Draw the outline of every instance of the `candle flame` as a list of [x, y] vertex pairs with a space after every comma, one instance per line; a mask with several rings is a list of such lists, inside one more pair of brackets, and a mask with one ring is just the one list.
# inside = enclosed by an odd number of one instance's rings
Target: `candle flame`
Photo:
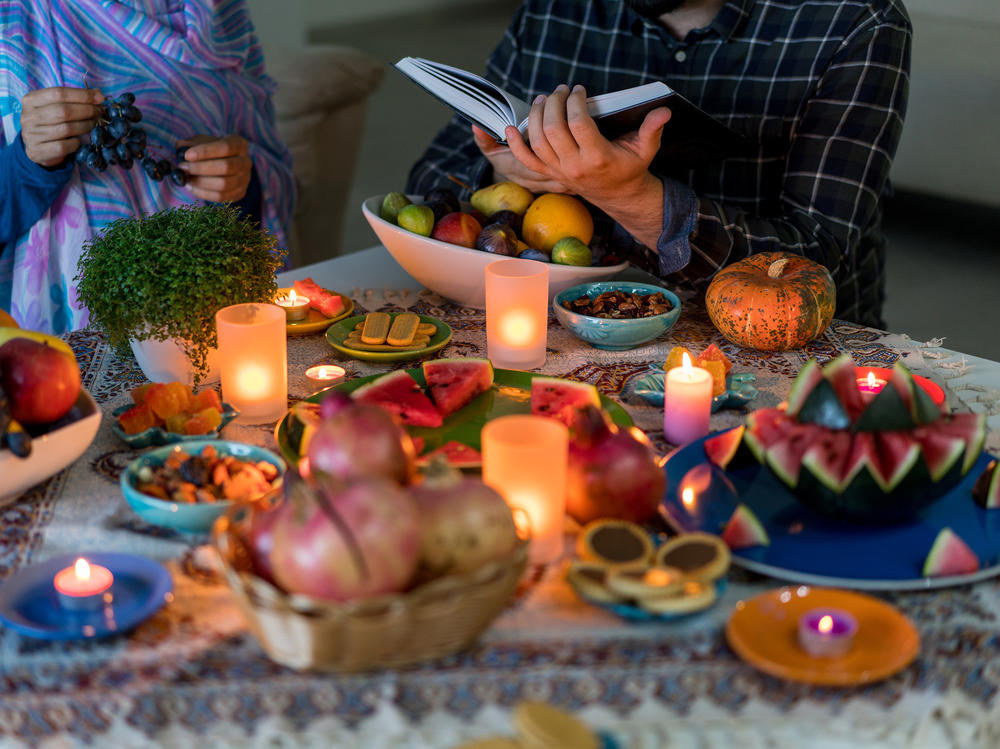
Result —
[[682, 489], [682, 503], [689, 511], [694, 507], [695, 501], [695, 493], [693, 487], [687, 486]]
[[290, 303], [294, 306], [296, 303], [296, 296], [297, 296], [295, 291], [294, 289], [290, 291], [289, 295], [289, 299]]
[[682, 366], [683, 372], [686, 376], [690, 376], [693, 372], [693, 366], [692, 361], [690, 356], [686, 351], [682, 355]]
[[90, 566], [86, 560], [82, 558], [78, 558], [75, 563], [74, 569], [76, 577], [80, 580], [89, 580], [91, 576]]
[[876, 379], [873, 371], [869, 371], [867, 375], [867, 383], [869, 388], [874, 389], [876, 386]]
[[817, 626], [819, 633], [826, 634], [832, 631], [833, 627], [833, 618], [829, 615], [825, 615], [820, 618]]
[[536, 333], [536, 327], [531, 315], [522, 309], [508, 313], [503, 320], [503, 338], [511, 346], [526, 346], [534, 340]]
[[239, 388], [245, 397], [255, 398], [265, 396], [270, 385], [270, 378], [266, 370], [260, 367], [254, 366], [247, 366], [240, 373], [238, 378]]

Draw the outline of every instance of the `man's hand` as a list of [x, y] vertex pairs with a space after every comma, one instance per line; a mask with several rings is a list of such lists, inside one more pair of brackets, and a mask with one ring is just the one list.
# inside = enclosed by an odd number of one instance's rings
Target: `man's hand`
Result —
[[89, 138], [81, 138], [95, 126], [101, 111], [99, 106], [104, 97], [99, 90], [62, 87], [53, 87], [29, 92], [21, 100], [21, 133], [27, 155], [30, 160], [44, 167], [57, 167], [70, 155], [77, 151]]
[[[493, 168], [494, 182], [510, 180], [537, 194], [549, 192], [568, 192], [562, 184], [528, 168], [512, 154], [509, 147], [498, 142], [482, 129], [473, 124], [472, 129], [475, 143], [483, 154], [490, 162]], [[516, 138], [520, 141], [522, 136], [515, 130]]]
[[244, 197], [251, 178], [253, 164], [248, 154], [248, 142], [240, 136], [232, 135], [221, 138], [204, 135], [198, 135], [179, 142], [178, 147], [187, 147], [180, 168], [188, 174], [187, 189], [198, 198], [212, 202], [236, 202]]

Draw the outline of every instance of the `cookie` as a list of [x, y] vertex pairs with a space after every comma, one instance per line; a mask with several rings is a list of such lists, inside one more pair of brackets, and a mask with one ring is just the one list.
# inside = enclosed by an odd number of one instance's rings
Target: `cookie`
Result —
[[513, 721], [517, 737], [524, 749], [599, 749], [600, 742], [596, 734], [572, 714], [541, 702], [521, 702], [514, 711]]
[[646, 568], [629, 568], [617, 569], [607, 574], [607, 586], [611, 592], [626, 598], [640, 600], [645, 598], [671, 596], [681, 592], [684, 582], [683, 573], [673, 568], [658, 566]]
[[717, 594], [714, 584], [690, 580], [684, 582], [679, 593], [671, 596], [655, 597], [650, 597], [638, 599], [638, 604], [642, 609], [651, 613], [664, 614], [682, 614], [693, 613], [708, 608], [715, 602]]
[[575, 561], [570, 564], [566, 574], [567, 580], [580, 596], [588, 600], [600, 603], [621, 603], [625, 599], [610, 590], [607, 585], [607, 567], [597, 563], [582, 561]]
[[637, 524], [622, 520], [600, 519], [587, 524], [579, 533], [577, 541], [577, 552], [581, 559], [606, 565], [613, 568], [636, 566], [644, 567], [650, 564], [653, 554], [653, 545], [648, 534]]
[[655, 555], [655, 564], [679, 569], [686, 578], [703, 582], [712, 582], [725, 574], [730, 565], [731, 556], [729, 548], [721, 538], [711, 534], [699, 532], [693, 532], [680, 535], [668, 540], [657, 549]]

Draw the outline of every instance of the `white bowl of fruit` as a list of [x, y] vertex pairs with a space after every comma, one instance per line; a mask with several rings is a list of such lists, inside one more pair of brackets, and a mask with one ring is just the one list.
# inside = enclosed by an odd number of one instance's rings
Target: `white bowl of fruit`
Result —
[[463, 306], [485, 308], [484, 268], [490, 263], [511, 256], [548, 263], [550, 300], [560, 291], [584, 282], [611, 279], [629, 265], [612, 256], [602, 256], [589, 213], [581, 201], [569, 195], [547, 194], [536, 196], [511, 182], [496, 184], [473, 193], [471, 204], [462, 204], [449, 188], [436, 188], [423, 197], [395, 192], [371, 197], [363, 202], [362, 212], [383, 245], [406, 272], [425, 287]]

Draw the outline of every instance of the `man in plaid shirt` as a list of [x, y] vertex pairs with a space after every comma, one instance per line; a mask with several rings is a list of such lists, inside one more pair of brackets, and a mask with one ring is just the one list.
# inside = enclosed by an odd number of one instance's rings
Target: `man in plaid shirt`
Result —
[[[511, 178], [536, 192], [567, 192], [579, 195], [614, 220], [619, 236], [628, 234], [631, 261], [675, 282], [704, 287], [718, 268], [754, 253], [779, 250], [805, 255], [830, 268], [838, 288], [836, 317], [883, 328], [885, 242], [880, 232], [882, 198], [903, 122], [909, 77], [911, 25], [900, 0], [525, 0], [487, 64], [486, 77], [518, 97], [533, 102], [528, 146], [513, 128], [507, 131], [508, 149], [456, 116], [437, 136], [411, 172], [407, 191], [421, 194], [454, 176], [474, 188]], [[635, 86], [659, 79], [752, 142], [749, 153], [690, 170], [655, 175], [648, 170], [669, 111], [653, 110], [637, 132], [608, 142], [585, 111], [585, 97]]]

